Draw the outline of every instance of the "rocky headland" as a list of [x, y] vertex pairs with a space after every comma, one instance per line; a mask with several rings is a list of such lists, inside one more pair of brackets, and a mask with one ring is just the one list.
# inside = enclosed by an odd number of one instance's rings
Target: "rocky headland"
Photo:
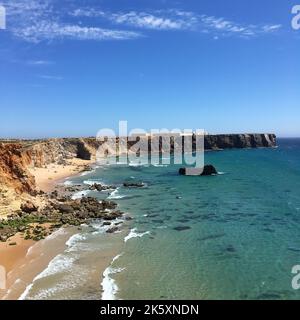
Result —
[[[65, 139], [28, 140], [0, 140], [0, 241], [6, 241], [12, 236], [19, 232], [26, 239], [40, 240], [44, 238], [54, 230], [64, 225], [78, 226], [92, 219], [112, 220], [120, 217], [122, 213], [116, 210], [117, 203], [105, 201], [100, 202], [92, 198], [84, 198], [72, 201], [70, 187], [58, 188], [53, 192], [56, 180], [85, 171], [90, 170], [90, 165], [96, 161], [96, 152], [103, 143], [93, 138], [67, 138]], [[220, 150], [228, 148], [245, 148], [276, 147], [276, 136], [272, 134], [235, 134], [230, 135], [206, 135], [204, 139], [205, 150]], [[127, 152], [127, 145], [129, 149], [135, 142], [128, 142], [126, 138], [117, 138], [118, 148], [109, 150], [109, 154], [122, 154]], [[91, 190], [102, 191], [115, 188], [111, 186], [95, 185], [91, 186]], [[154, 152], [164, 152], [161, 140]], [[151, 137], [140, 137], [148, 143], [150, 152], [151, 146]], [[125, 187], [143, 187], [143, 185], [133, 185], [125, 182]], [[171, 138], [171, 152], [176, 147]], [[193, 144], [196, 139], [194, 135]]]

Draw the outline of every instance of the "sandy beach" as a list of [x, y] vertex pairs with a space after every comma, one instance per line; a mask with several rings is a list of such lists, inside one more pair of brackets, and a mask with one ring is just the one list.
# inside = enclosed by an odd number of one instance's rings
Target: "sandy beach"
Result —
[[0, 244], [0, 257], [1, 264], [6, 268], [6, 290], [0, 290], [0, 300], [14, 300], [19, 299], [26, 289], [32, 282], [35, 277], [45, 269], [51, 260], [66, 248], [65, 242], [76, 232], [76, 228], [69, 228], [67, 229], [62, 229], [58, 230], [47, 238], [38, 242], [35, 242], [31, 240], [24, 240], [18, 235], [12, 238], [11, 242], [16, 240], [17, 244], [16, 246], [8, 246], [10, 245], [5, 243]]
[[[18, 299], [26, 288], [39, 273], [45, 269], [50, 261], [58, 254], [65, 249], [65, 244], [68, 239], [76, 230], [76, 228], [68, 228], [59, 230], [42, 241], [36, 242], [32, 240], [24, 240], [22, 236], [18, 234], [12, 237], [6, 242], [0, 242], [0, 266], [4, 267], [6, 274], [6, 290], [0, 290], [0, 299]], [[44, 168], [31, 168], [30, 171], [35, 177], [37, 189], [47, 192], [51, 192], [59, 182], [69, 177], [77, 175], [90, 165], [92, 161], [77, 159], [71, 159], [67, 165], [62, 165], [52, 164]], [[6, 196], [7, 206], [1, 205], [3, 209], [2, 214], [2, 218], [11, 211], [19, 209], [21, 202], [28, 199], [27, 195], [16, 196], [8, 187], [5, 194]], [[61, 233], [56, 237], [57, 233]]]
[[58, 183], [62, 180], [75, 175], [85, 170], [85, 168], [94, 162], [90, 160], [84, 160], [75, 158], [68, 160], [68, 165], [61, 165], [53, 163], [44, 168], [39, 168], [35, 167], [33, 168], [29, 168], [30, 173], [35, 177], [36, 184], [37, 188], [45, 192], [49, 192], [53, 190], [57, 183]]

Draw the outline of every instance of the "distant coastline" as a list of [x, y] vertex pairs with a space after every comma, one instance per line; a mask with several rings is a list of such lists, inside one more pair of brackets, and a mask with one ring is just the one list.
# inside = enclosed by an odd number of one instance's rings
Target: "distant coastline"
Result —
[[[22, 210], [22, 205], [29, 204], [41, 209], [48, 205], [48, 197], [58, 184], [69, 177], [78, 175], [91, 169], [92, 164], [96, 162], [96, 153], [99, 143], [95, 138], [66, 138], [61, 139], [21, 140], [0, 140], [0, 183], [3, 195], [0, 200], [0, 218], [4, 219], [15, 212], [19, 214]], [[10, 285], [15, 285], [18, 276], [16, 267], [26, 263], [28, 253], [35, 244], [31, 239], [25, 240], [23, 232], [19, 233], [12, 232], [12, 237], [6, 237], [2, 230], [0, 248], [1, 262], [13, 276], [9, 281]], [[276, 136], [272, 134], [235, 134], [231, 135], [206, 135], [204, 142], [206, 150], [219, 150], [237, 148], [245, 148], [276, 147]], [[44, 257], [42, 264], [37, 263], [36, 272], [30, 271], [29, 282], [42, 270], [47, 262]], [[61, 236], [62, 240], [57, 246], [62, 249], [65, 245], [66, 237]], [[50, 252], [48, 256], [49, 262], [55, 254]], [[17, 291], [8, 296], [16, 298]], [[19, 294], [24, 288], [19, 285]], [[120, 148], [119, 153], [126, 152]], [[62, 197], [59, 193], [56, 197]], [[117, 253], [113, 251], [112, 256]]]

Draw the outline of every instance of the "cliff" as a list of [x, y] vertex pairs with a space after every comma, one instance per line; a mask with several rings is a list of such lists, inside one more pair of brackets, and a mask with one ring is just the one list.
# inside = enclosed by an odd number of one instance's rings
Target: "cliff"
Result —
[[221, 135], [206, 135], [204, 141], [206, 150], [228, 149], [229, 148], [248, 148], [271, 147], [276, 147], [277, 143], [275, 134], [223, 134]]
[[[25, 141], [0, 141], [0, 184], [11, 187], [18, 193], [32, 193], [35, 189], [35, 181], [34, 176], [30, 173], [29, 168], [41, 168], [53, 163], [61, 165], [65, 165], [68, 159], [77, 158], [87, 160], [95, 159], [97, 150], [102, 143], [93, 138], [68, 138], [64, 139], [53, 139]], [[206, 135], [204, 142], [205, 150], [217, 150], [231, 148], [245, 148], [276, 147], [276, 136], [273, 134], [225, 134], [223, 135]], [[119, 153], [126, 153], [127, 140], [124, 138], [117, 140], [120, 142]], [[155, 152], [161, 151], [162, 145], [160, 144], [157, 150], [152, 150]], [[150, 138], [144, 137], [143, 139], [147, 139], [150, 147]], [[110, 153], [115, 155], [116, 152], [113, 148]], [[135, 143], [131, 142], [127, 144], [131, 146]], [[171, 145], [171, 151], [175, 146]], [[168, 136], [164, 139], [170, 139]]]

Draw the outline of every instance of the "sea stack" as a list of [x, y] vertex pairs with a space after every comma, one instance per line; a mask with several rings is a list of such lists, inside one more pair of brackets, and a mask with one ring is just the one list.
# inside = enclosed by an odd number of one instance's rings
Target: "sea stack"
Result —
[[213, 165], [205, 165], [204, 168], [181, 168], [179, 169], [179, 173], [180, 175], [193, 176], [205, 176], [216, 175], [217, 173], [217, 171]]

